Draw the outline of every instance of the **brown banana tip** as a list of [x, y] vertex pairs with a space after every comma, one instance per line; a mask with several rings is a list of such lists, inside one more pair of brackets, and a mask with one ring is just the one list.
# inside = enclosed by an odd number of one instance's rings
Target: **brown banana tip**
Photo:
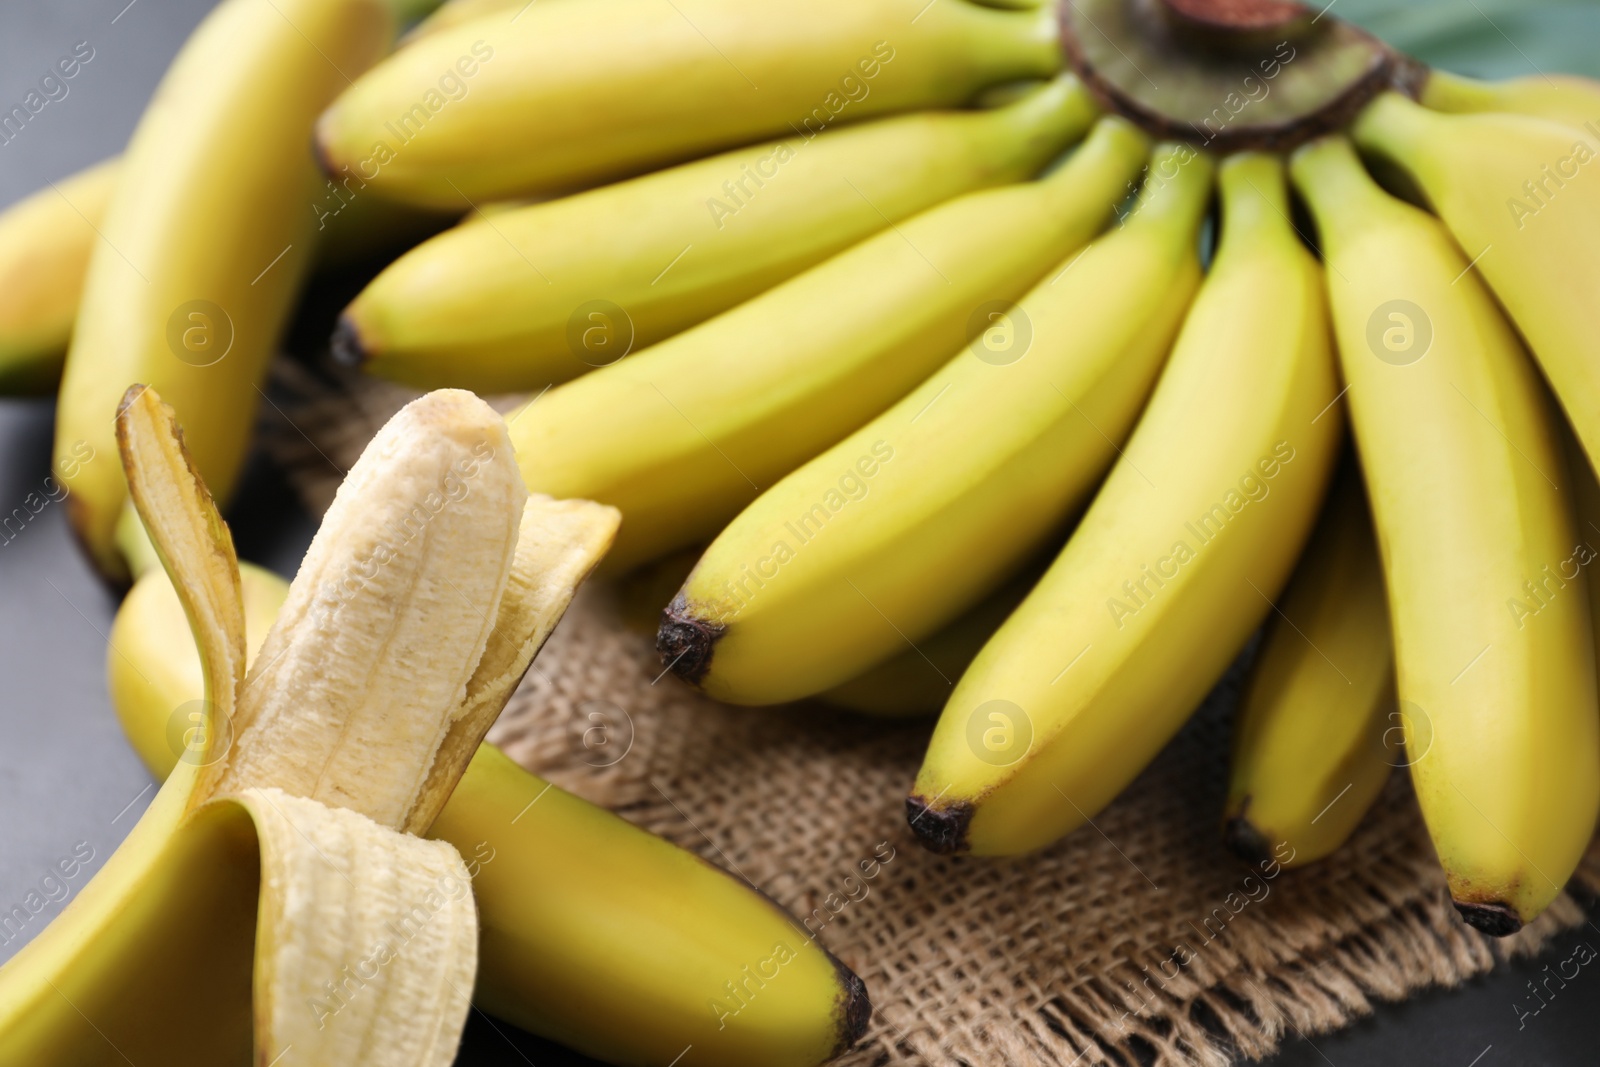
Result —
[[708, 671], [716, 643], [724, 631], [724, 626], [696, 617], [690, 610], [683, 594], [679, 593], [663, 612], [656, 639], [656, 647], [664, 665], [688, 683], [698, 685]]
[[1273, 861], [1273, 850], [1268, 839], [1243, 813], [1226, 819], [1223, 829], [1223, 838], [1228, 847], [1240, 858], [1252, 865], [1266, 865]]
[[951, 854], [968, 851], [967, 837], [974, 810], [971, 802], [959, 801], [945, 808], [937, 809], [919, 795], [911, 795], [906, 801], [907, 822], [925, 848], [937, 854]]
[[830, 1058], [837, 1057], [852, 1048], [865, 1034], [869, 1027], [872, 1015], [872, 1008], [864, 981], [842, 963], [830, 955], [843, 987], [840, 998], [842, 1025], [839, 1041]]
[[333, 357], [339, 364], [353, 368], [360, 368], [367, 360], [368, 354], [362, 343], [359, 330], [352, 318], [347, 313], [340, 315], [330, 340], [330, 346]]
[[1493, 937], [1507, 937], [1519, 931], [1524, 923], [1514, 908], [1500, 902], [1470, 902], [1452, 901], [1463, 921], [1478, 931]]

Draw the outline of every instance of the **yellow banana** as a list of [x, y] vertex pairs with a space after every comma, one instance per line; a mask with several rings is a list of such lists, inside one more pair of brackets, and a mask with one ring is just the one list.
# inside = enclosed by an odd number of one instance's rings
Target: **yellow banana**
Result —
[[1421, 105], [1436, 111], [1450, 113], [1508, 112], [1548, 119], [1578, 129], [1591, 122], [1600, 123], [1600, 82], [1585, 77], [1557, 74], [1529, 76], [1498, 81], [1481, 81], [1439, 70], [1430, 70], [1420, 93]]
[[[57, 389], [90, 262], [121, 168], [121, 157], [114, 157], [62, 180], [0, 212], [0, 396], [48, 395]], [[315, 263], [318, 269], [356, 266], [411, 244], [442, 228], [446, 220], [440, 215], [334, 190], [331, 186], [307, 207], [320, 223]]]
[[[615, 529], [616, 512], [588, 502], [528, 501], [497, 414], [469, 393], [437, 393], [411, 404], [383, 429], [343, 486], [265, 645], [274, 654], [246, 675], [245, 615], [231, 538], [184, 448], [173, 415], [150, 388], [135, 386], [118, 409], [117, 435], [132, 495], [198, 644], [204, 695], [178, 764], [128, 838], [66, 909], [0, 971], [0, 1063], [272, 1063], [290, 1052], [307, 1066], [441, 1064], [453, 1061], [476, 968], [477, 922], [469, 867], [454, 847], [405, 834], [408, 811], [435, 810]], [[394, 540], [381, 575], [329, 602], [318, 574], [366, 575], [374, 540], [393, 539], [392, 522], [415, 515], [416, 492], [451, 483], [469, 477], [473, 491], [428, 516], [427, 535]], [[150, 1022], [186, 1009], [196, 1025], [175, 1029]], [[461, 591], [466, 606], [446, 604], [445, 589]], [[333, 640], [302, 640], [339, 625]]]
[[1592, 462], [1600, 458], [1600, 337], [1596, 337], [1589, 306], [1600, 285], [1600, 181], [1585, 169], [1600, 170], [1600, 113], [1582, 130], [1546, 120], [1502, 113], [1447, 115], [1428, 110], [1395, 93], [1385, 93], [1368, 106], [1352, 129], [1358, 145], [1400, 166], [1415, 181], [1514, 323], [1547, 376]]
[[1268, 612], [1313, 524], [1340, 438], [1334, 367], [1320, 270], [1291, 227], [1282, 165], [1269, 155], [1243, 154], [1221, 166], [1222, 234], [1219, 250], [1142, 417], [1108, 478], [1052, 567], [963, 675], [940, 718], [907, 806], [908, 820], [925, 845], [935, 850], [1011, 855], [1045, 846], [1093, 817], [1141, 771], [1193, 711]]
[[482, 392], [530, 391], [576, 377], [720, 312], [882, 229], [957, 194], [1030, 176], [1083, 134], [1095, 114], [1086, 92], [1069, 75], [1007, 106], [982, 111], [919, 114], [741, 149], [603, 188], [474, 220], [416, 248], [381, 273], [343, 313], [335, 351], [376, 374], [423, 388], [445, 383]]
[[95, 457], [65, 472], [72, 523], [99, 569], [114, 577], [127, 573], [112, 541], [126, 495], [125, 478], [113, 459], [112, 421], [121, 392], [133, 381], [150, 382], [177, 408], [199, 470], [220, 497], [226, 498], [246, 452], [264, 368], [309, 260], [317, 220], [312, 208], [325, 191], [306, 146], [314, 115], [347, 80], [379, 57], [391, 39], [393, 17], [380, 0], [224, 0], [187, 40], [133, 136], [91, 262], [61, 387], [56, 432], [57, 467], [86, 452]]
[[[690, 1045], [679, 1066], [812, 1065], [859, 1037], [870, 1011], [863, 986], [789, 915], [724, 871], [527, 772], [491, 745], [482, 744], [428, 832], [475, 861], [474, 889], [481, 928], [476, 1002], [491, 1014], [610, 1063], [665, 1067]], [[158, 570], [140, 576], [118, 613], [110, 635], [107, 663], [113, 704], [136, 751], [158, 780], [173, 772], [203, 690], [203, 680], [181, 605], [166, 575]], [[240, 567], [248, 646], [251, 661], [289, 592], [286, 581], [247, 563]], [[781, 964], [782, 981], [764, 988], [758, 971], [781, 943], [797, 955]]]
[[1358, 473], [1352, 463], [1343, 468], [1264, 641], [1237, 719], [1224, 825], [1226, 840], [1248, 862], [1300, 866], [1328, 855], [1347, 839], [1385, 786], [1394, 767], [1401, 765], [1399, 716], [1395, 710], [1393, 654], [1381, 568]]
[[89, 256], [97, 240], [96, 230], [114, 188], [117, 172], [115, 159], [89, 168], [36, 193], [0, 213], [0, 395], [48, 395], [56, 388], [78, 304]]
[[1106, 119], [1064, 168], [1046, 179], [967, 195], [914, 217], [702, 325], [538, 398], [509, 419], [527, 484], [537, 492], [599, 500], [622, 509], [626, 519], [611, 567], [623, 568], [711, 537], [760, 491], [897, 402], [958, 349], [984, 311], [1003, 310], [1065, 255], [1095, 236], [1148, 151], [1144, 137], [1120, 119]]
[[486, 200], [580, 187], [792, 131], [803, 137], [832, 125], [896, 111], [960, 105], [991, 84], [1053, 75], [1061, 65], [1051, 11], [1001, 11], [958, 0], [925, 7], [917, 0], [768, 1], [757, 16], [740, 0], [608, 0], [603, 4], [536, 3], [509, 20], [496, 13], [433, 34], [402, 49], [344, 92], [317, 124], [317, 145], [329, 175], [355, 174], [387, 197], [460, 210]]
[[994, 306], [971, 342], [904, 399], [764, 492], [716, 538], [664, 615], [657, 642], [664, 664], [714, 697], [742, 704], [775, 704], [828, 690], [940, 629], [996, 587], [1052, 538], [1106, 469], [1148, 394], [1200, 276], [1196, 232], [1210, 189], [1211, 165], [1190, 147], [1161, 148], [1131, 220], [1052, 271], [1013, 307]]
[[1577, 539], [1567, 498], [1555, 480], [1565, 474], [1550, 411], [1534, 368], [1491, 298], [1439, 221], [1383, 193], [1367, 176], [1344, 138], [1329, 138], [1299, 151], [1294, 162], [1294, 181], [1313, 209], [1326, 258], [1340, 357], [1381, 551], [1395, 641], [1398, 696], [1412, 780], [1457, 908], [1468, 923], [1490, 934], [1505, 935], [1533, 918], [1558, 894], [1589, 844], [1600, 807], [1600, 738], [1590, 621], [1583, 590], [1567, 588]]

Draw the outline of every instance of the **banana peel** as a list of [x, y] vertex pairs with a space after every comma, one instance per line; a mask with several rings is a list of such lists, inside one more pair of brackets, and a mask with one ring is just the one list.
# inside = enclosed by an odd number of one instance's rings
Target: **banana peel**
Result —
[[[494, 629], [434, 762], [435, 771], [471, 759], [452, 792], [448, 776], [437, 776], [406, 814], [407, 828], [451, 845], [465, 860], [480, 918], [477, 1003], [491, 1014], [612, 1063], [650, 1065], [816, 1064], [848, 1046], [864, 1029], [871, 1009], [860, 981], [810, 937], [788, 913], [726, 872], [528, 773], [481, 738], [593, 559], [585, 534], [596, 515], [613, 517], [599, 527], [608, 539], [615, 514], [596, 505], [534, 497], [527, 510]], [[157, 567], [139, 575], [109, 634], [108, 670], [114, 706], [132, 743], [154, 776], [178, 775], [193, 761], [203, 663], [183, 638], [185, 608], [167, 573]], [[290, 595], [284, 580], [246, 563], [240, 570], [247, 659], [293, 655], [261, 649]], [[728, 982], [746, 982], [743, 967], [771, 958], [780, 944], [793, 957], [782, 965], [783, 982], [741, 1003], [727, 992]], [[156, 558], [134, 515], [120, 540], [130, 559]], [[327, 589], [326, 568], [326, 552], [312, 552], [297, 586]], [[241, 853], [251, 866], [253, 843], [245, 832]], [[237, 899], [250, 899], [249, 883], [231, 889]], [[367, 526], [380, 527], [371, 508], [363, 508]], [[571, 581], [529, 579], [561, 572]], [[534, 526], [527, 517], [537, 512], [549, 521]], [[325, 530], [342, 522], [332, 510]], [[330, 993], [320, 1003], [338, 1006]]]

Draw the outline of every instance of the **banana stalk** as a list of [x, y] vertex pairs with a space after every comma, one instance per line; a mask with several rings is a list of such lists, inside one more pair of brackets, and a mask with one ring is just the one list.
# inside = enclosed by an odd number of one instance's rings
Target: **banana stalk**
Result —
[[599, 500], [620, 508], [626, 519], [612, 566], [623, 568], [710, 538], [760, 492], [904, 397], [972, 336], [974, 319], [1005, 308], [1062, 259], [1096, 235], [1147, 153], [1147, 141], [1123, 120], [1106, 119], [1059, 172], [1037, 181], [967, 195], [926, 211], [700, 326], [538, 398], [509, 419], [526, 481], [537, 492]]
[[1586, 850], [1600, 809], [1600, 741], [1591, 622], [1582, 590], [1569, 590], [1576, 537], [1555, 426], [1538, 374], [1465, 256], [1436, 219], [1383, 193], [1363, 171], [1349, 143], [1337, 136], [1309, 145], [1294, 157], [1295, 184], [1312, 207], [1323, 247], [1349, 404], [1380, 546], [1394, 636], [1400, 710], [1411, 777], [1457, 908], [1468, 923], [1491, 935], [1514, 933], [1554, 899]]
[[444, 383], [481, 392], [535, 391], [606, 365], [737, 304], [871, 235], [953, 196], [1026, 178], [1083, 135], [1096, 113], [1085, 92], [1070, 75], [1007, 105], [981, 111], [920, 114], [748, 147], [573, 196], [495, 213], [447, 232], [402, 256], [368, 285], [341, 317], [334, 350], [347, 360], [381, 376], [426, 389]]
[[1351, 462], [1343, 468], [1264, 641], [1237, 720], [1224, 824], [1226, 841], [1245, 861], [1297, 867], [1324, 857], [1344, 843], [1382, 791], [1394, 767], [1402, 765], [1400, 717], [1395, 705], [1393, 654], [1381, 568], [1358, 472]]
[[812, 695], [836, 686], [944, 627], [1011, 576], [1055, 535], [1105, 471], [1148, 395], [1200, 276], [1196, 235], [1210, 188], [1211, 166], [1191, 148], [1180, 145], [1159, 149], [1131, 220], [1057, 266], [1016, 304], [978, 308], [971, 343], [894, 406], [765, 491], [715, 539], [663, 616], [657, 648], [678, 675], [719, 699], [744, 704], [770, 704]]
[[1222, 235], [1219, 249], [1145, 412], [1096, 498], [1050, 570], [969, 667], [942, 713], [906, 808], [911, 827], [931, 850], [1011, 855], [1045, 846], [1092, 818], [1134, 779], [1186, 720], [1268, 612], [1300, 552], [1323, 496], [1341, 434], [1338, 411], [1325, 411], [1337, 394], [1320, 269], [1290, 226], [1283, 168], [1274, 156], [1241, 153], [1221, 167]]
[[536, 3], [510, 19], [497, 12], [435, 33], [402, 49], [346, 90], [319, 120], [315, 139], [329, 176], [357, 175], [386, 197], [462, 210], [488, 200], [578, 188], [794, 131], [804, 137], [838, 123], [901, 111], [961, 105], [992, 84], [1054, 75], [1062, 63], [1050, 10], [1003, 11], [960, 0], [925, 7], [917, 0], [768, 1], [757, 16], [740, 0], [610, 0], [603, 4]]

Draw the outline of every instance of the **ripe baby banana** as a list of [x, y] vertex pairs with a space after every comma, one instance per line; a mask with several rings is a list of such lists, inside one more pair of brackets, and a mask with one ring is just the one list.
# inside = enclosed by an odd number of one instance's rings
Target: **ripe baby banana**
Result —
[[1510, 112], [1548, 119], [1578, 129], [1591, 122], [1600, 123], [1600, 83], [1588, 78], [1563, 74], [1535, 75], [1498, 81], [1482, 81], [1432, 69], [1423, 84], [1420, 100], [1426, 108], [1448, 113]]
[[1224, 825], [1227, 842], [1242, 858], [1253, 864], [1275, 860], [1289, 868], [1327, 856], [1346, 840], [1383, 789], [1394, 767], [1402, 764], [1400, 719], [1395, 705], [1393, 655], [1381, 566], [1358, 473], [1352, 462], [1342, 470], [1265, 639], [1237, 720]]
[[[427, 833], [470, 858], [480, 926], [478, 983], [473, 997], [485, 1011], [608, 1062], [665, 1067], [692, 1045], [679, 1064], [741, 1067], [753, 1063], [810, 1067], [857, 1038], [870, 1010], [862, 985], [785, 912], [726, 872], [526, 772], [490, 744], [479, 748]], [[181, 604], [165, 574], [158, 570], [140, 576], [117, 615], [107, 660], [113, 703], [133, 746], [156, 777], [166, 777], [183, 751], [188, 710], [198, 707], [203, 681]], [[288, 594], [287, 582], [247, 563], [240, 567], [248, 647], [252, 658]], [[781, 964], [782, 981], [769, 984], [745, 971], [771, 962], [777, 944], [794, 953]]]
[[1596, 336], [1590, 304], [1600, 285], [1600, 185], [1586, 169], [1600, 170], [1600, 108], [1583, 129], [1531, 117], [1499, 113], [1447, 115], [1428, 110], [1397, 94], [1388, 92], [1369, 105], [1352, 130], [1358, 145], [1400, 165], [1420, 187], [1480, 276], [1486, 281], [1539, 362], [1592, 461], [1600, 458], [1600, 337]]
[[1600, 804], [1600, 736], [1589, 609], [1571, 561], [1580, 550], [1567, 494], [1559, 486], [1565, 472], [1549, 406], [1536, 371], [1468, 261], [1436, 219], [1383, 193], [1367, 176], [1347, 141], [1331, 137], [1300, 150], [1294, 161], [1295, 183], [1312, 207], [1326, 258], [1340, 358], [1384, 566], [1407, 758], [1418, 798], [1457, 907], [1466, 921], [1489, 934], [1506, 935], [1533, 918], [1558, 894], [1590, 842]]
[[828, 126], [897, 111], [960, 105], [991, 84], [1054, 75], [1061, 63], [1053, 14], [1046, 8], [1008, 12], [957, 0], [926, 7], [918, 0], [767, 0], [757, 14], [741, 0], [609, 0], [602, 4], [536, 3], [509, 19], [497, 12], [435, 33], [402, 49], [342, 93], [317, 123], [317, 145], [329, 175], [353, 173], [389, 198], [461, 210], [490, 199], [577, 188], [792, 131], [804, 138]]
[[657, 647], [674, 672], [717, 698], [743, 704], [773, 704], [827, 691], [943, 627], [1004, 581], [1053, 537], [1106, 469], [1148, 394], [1200, 276], [1196, 233], [1210, 190], [1211, 166], [1192, 149], [1182, 145], [1160, 148], [1131, 220], [1054, 269], [1013, 307], [1001, 303], [967, 310], [980, 320], [971, 343], [893, 407], [764, 492], [715, 539], [663, 616]]
[[91, 167], [30, 196], [0, 213], [0, 395], [47, 395], [55, 391], [71, 333], [89, 257], [97, 241], [96, 230], [114, 188], [118, 167], [114, 159]]
[[724, 310], [900, 220], [963, 192], [1026, 178], [1083, 135], [1095, 110], [1076, 79], [1067, 76], [1007, 105], [979, 111], [917, 114], [756, 145], [565, 198], [496, 213], [444, 233], [400, 258], [376, 278], [343, 313], [335, 351], [376, 374], [423, 388], [446, 384], [482, 392], [533, 391], [610, 363]]
[[99, 569], [114, 577], [127, 573], [112, 540], [127, 492], [111, 434], [119, 396], [132, 380], [152, 383], [178, 410], [202, 476], [225, 499], [247, 450], [261, 377], [310, 256], [316, 220], [312, 207], [325, 190], [305, 144], [316, 114], [347, 80], [379, 57], [391, 39], [393, 17], [381, 0], [223, 0], [186, 42], [133, 135], [94, 251], [61, 387], [56, 432], [57, 463], [87, 446], [101, 459], [75, 465], [68, 482], [72, 523]]
[[1063, 168], [1045, 179], [967, 195], [922, 213], [719, 316], [617, 364], [542, 395], [509, 420], [526, 482], [534, 491], [599, 500], [617, 506], [626, 516], [613, 566], [623, 568], [710, 538], [760, 492], [905, 396], [969, 337], [975, 315], [1007, 307], [1061, 259], [1095, 236], [1147, 154], [1147, 141], [1123, 120], [1106, 118]]
[[1047, 845], [1090, 819], [1132, 781], [1187, 719], [1271, 608], [1315, 519], [1341, 435], [1334, 370], [1321, 271], [1290, 226], [1284, 174], [1275, 156], [1243, 153], [1221, 166], [1222, 232], [1220, 247], [1143, 415], [1101, 490], [1047, 574], [973, 661], [941, 715], [906, 809], [912, 829], [934, 850], [1012, 855]]

